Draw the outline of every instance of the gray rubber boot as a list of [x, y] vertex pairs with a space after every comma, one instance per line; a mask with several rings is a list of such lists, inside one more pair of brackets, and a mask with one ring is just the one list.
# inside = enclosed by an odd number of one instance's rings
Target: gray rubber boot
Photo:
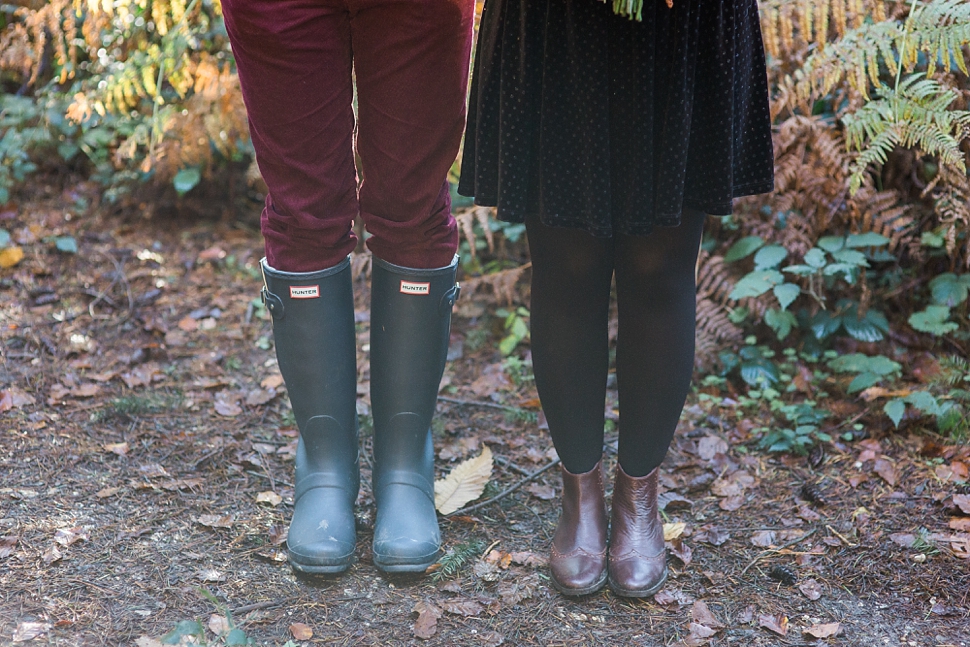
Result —
[[386, 572], [424, 572], [439, 556], [440, 536], [434, 502], [433, 448], [430, 428], [449, 345], [451, 310], [460, 290], [455, 281], [458, 256], [449, 267], [434, 269], [414, 269], [397, 266], [373, 257], [370, 346], [371, 395], [374, 429], [374, 495], [377, 507], [373, 548], [375, 566]]
[[314, 574], [340, 573], [352, 562], [356, 541], [354, 507], [359, 488], [358, 449], [356, 406], [356, 346], [353, 295], [349, 258], [334, 267], [311, 273], [293, 273], [278, 271], [261, 262], [264, 281], [263, 300], [272, 316], [277, 357], [300, 432], [296, 461], [294, 509], [287, 540], [289, 561], [295, 571]]

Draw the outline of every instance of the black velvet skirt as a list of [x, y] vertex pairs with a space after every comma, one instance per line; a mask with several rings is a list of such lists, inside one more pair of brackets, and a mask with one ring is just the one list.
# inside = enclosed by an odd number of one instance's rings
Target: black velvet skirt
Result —
[[646, 0], [641, 23], [614, 15], [611, 5], [593, 0], [485, 0], [476, 52], [459, 191], [484, 206], [497, 206], [500, 219], [521, 223], [526, 214], [537, 214], [545, 225], [580, 228], [596, 236], [647, 235], [654, 226], [676, 226], [685, 207], [716, 215], [730, 214], [734, 197], [769, 192], [773, 189], [773, 162], [765, 60], [756, 0], [674, 0], [670, 9], [664, 0]]

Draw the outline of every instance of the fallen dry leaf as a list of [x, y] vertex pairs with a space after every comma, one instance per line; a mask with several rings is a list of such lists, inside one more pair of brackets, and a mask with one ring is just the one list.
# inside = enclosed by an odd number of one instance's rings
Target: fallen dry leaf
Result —
[[505, 640], [504, 635], [494, 631], [487, 631], [479, 634], [479, 638], [486, 647], [497, 647], [503, 644]]
[[744, 497], [741, 495], [737, 495], [724, 498], [719, 502], [719, 507], [723, 510], [730, 512], [737, 510], [744, 506]]
[[692, 558], [692, 549], [679, 537], [666, 543], [670, 553], [682, 561], [685, 566], [690, 565]]
[[241, 397], [239, 393], [233, 392], [221, 391], [216, 394], [214, 404], [214, 408], [217, 413], [226, 417], [232, 417], [237, 416], [243, 412], [239, 404]]
[[730, 533], [722, 528], [716, 527], [710, 527], [698, 533], [695, 537], [696, 541], [708, 543], [715, 546], [720, 546], [727, 542], [730, 538]]
[[674, 523], [667, 523], [663, 524], [663, 535], [665, 541], [671, 541], [680, 537], [684, 532], [686, 528], [686, 523], [682, 522], [676, 522]]
[[419, 639], [426, 640], [430, 638], [436, 633], [437, 627], [437, 620], [441, 617], [442, 611], [432, 603], [424, 601], [418, 601], [414, 606], [413, 611], [418, 613], [418, 617], [412, 628], [413, 635]]
[[717, 620], [704, 601], [698, 600], [693, 603], [691, 614], [693, 622], [715, 629], [724, 628], [724, 624]]
[[201, 515], [195, 520], [200, 524], [208, 527], [219, 528], [228, 528], [232, 527], [234, 520], [232, 514], [226, 515]]
[[63, 557], [57, 546], [50, 546], [42, 555], [42, 560], [45, 565], [49, 565], [54, 563], [58, 561]]
[[692, 621], [689, 625], [689, 635], [684, 639], [683, 644], [687, 647], [699, 647], [708, 644], [710, 638], [716, 635], [717, 631], [711, 628]]
[[32, 640], [46, 633], [51, 627], [50, 623], [36, 622], [20, 622], [17, 626], [13, 633], [12, 642], [24, 642]]
[[277, 506], [281, 504], [283, 499], [279, 494], [271, 491], [265, 491], [257, 494], [256, 501], [260, 503], [268, 503], [272, 506]]
[[308, 625], [301, 623], [293, 623], [288, 627], [294, 639], [303, 641], [311, 639], [313, 636], [313, 631]]
[[813, 579], [806, 579], [798, 584], [798, 587], [802, 594], [811, 600], [818, 600], [822, 594], [822, 588], [820, 584]]
[[284, 381], [281, 374], [275, 373], [265, 378], [260, 382], [260, 386], [267, 390], [272, 389], [277, 389], [284, 384]]
[[895, 486], [898, 476], [894, 465], [888, 460], [884, 458], [878, 458], [875, 462], [873, 470], [891, 486]]
[[493, 465], [493, 458], [490, 450], [486, 445], [479, 456], [462, 462], [455, 466], [447, 476], [435, 482], [435, 507], [443, 516], [456, 511], [469, 502], [479, 498], [491, 476]]
[[525, 566], [536, 567], [541, 567], [545, 566], [547, 562], [547, 558], [543, 555], [527, 551], [511, 552], [510, 554], [511, 560], [517, 564]]
[[222, 582], [226, 581], [226, 576], [218, 570], [212, 569], [204, 569], [198, 573], [198, 578], [204, 582]]
[[766, 548], [775, 544], [777, 540], [775, 531], [767, 530], [758, 531], [753, 534], [750, 539], [751, 544], [760, 547]]
[[245, 399], [246, 406], [257, 406], [265, 404], [273, 399], [277, 395], [275, 389], [267, 389], [257, 388], [248, 392]]
[[474, 600], [466, 599], [452, 599], [439, 601], [438, 606], [445, 612], [466, 617], [474, 617], [480, 615], [484, 608], [482, 604]]
[[55, 532], [54, 541], [62, 546], [66, 547], [70, 546], [78, 541], [90, 539], [88, 534], [82, 527], [74, 527], [76, 528], [59, 529]]
[[963, 532], [970, 532], [970, 517], [951, 517], [948, 524], [951, 529]]
[[970, 514], [970, 495], [964, 494], [954, 494], [952, 498], [954, 503], [962, 512], [966, 514]]
[[4, 536], [0, 538], [0, 559], [8, 557], [11, 553], [19, 541], [19, 537], [15, 536]]
[[837, 622], [833, 623], [816, 624], [803, 630], [803, 633], [810, 635], [816, 638], [826, 638], [837, 635], [841, 632], [841, 624]]
[[789, 623], [787, 616], [779, 616], [761, 615], [758, 619], [759, 626], [767, 629], [783, 637], [787, 635]]
[[123, 456], [127, 455], [129, 448], [128, 442], [122, 442], [120, 443], [112, 443], [104, 445], [104, 449], [108, 452], [113, 453], [119, 456]]
[[34, 404], [36, 401], [34, 397], [19, 389], [13, 386], [8, 389], [0, 392], [0, 413], [5, 412], [14, 408], [19, 408], [25, 405]]
[[196, 259], [198, 263], [210, 262], [224, 259], [227, 255], [227, 252], [218, 246], [214, 246], [201, 251]]
[[504, 604], [513, 606], [526, 599], [533, 597], [539, 585], [539, 579], [537, 574], [531, 574], [531, 575], [503, 581], [498, 584], [498, 593], [501, 599]]
[[534, 496], [542, 500], [553, 500], [556, 496], [556, 492], [553, 487], [536, 483], [532, 483], [524, 489], [528, 491]]
[[0, 250], [0, 268], [7, 269], [16, 265], [24, 258], [24, 251], [19, 247], [13, 246]]
[[220, 636], [229, 632], [231, 628], [227, 619], [224, 615], [218, 614], [211, 614], [207, 624], [210, 631], [211, 631], [218, 636]]

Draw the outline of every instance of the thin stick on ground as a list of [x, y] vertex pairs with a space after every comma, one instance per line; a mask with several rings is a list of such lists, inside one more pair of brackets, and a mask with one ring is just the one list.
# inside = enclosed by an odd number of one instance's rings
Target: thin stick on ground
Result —
[[773, 553], [777, 553], [787, 548], [803, 541], [812, 535], [818, 530], [814, 528], [799, 537], [780, 546], [775, 548], [771, 548], [763, 551], [752, 560], [741, 572], [738, 577], [743, 577], [745, 573], [761, 559], [766, 556]]

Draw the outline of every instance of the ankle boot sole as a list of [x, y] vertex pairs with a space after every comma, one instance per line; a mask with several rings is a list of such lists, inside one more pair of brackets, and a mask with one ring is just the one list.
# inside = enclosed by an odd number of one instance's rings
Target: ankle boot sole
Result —
[[566, 596], [575, 597], [589, 595], [598, 591], [603, 588], [607, 581], [607, 574], [604, 572], [601, 578], [594, 584], [584, 588], [577, 589], [562, 586], [553, 576], [550, 579], [553, 585], [560, 593]]
[[668, 574], [667, 568], [665, 567], [663, 575], [660, 581], [655, 585], [647, 589], [637, 590], [627, 589], [620, 586], [614, 581], [612, 577], [609, 577], [609, 585], [612, 591], [617, 595], [622, 597], [639, 598], [651, 597], [662, 589], [667, 580]]

